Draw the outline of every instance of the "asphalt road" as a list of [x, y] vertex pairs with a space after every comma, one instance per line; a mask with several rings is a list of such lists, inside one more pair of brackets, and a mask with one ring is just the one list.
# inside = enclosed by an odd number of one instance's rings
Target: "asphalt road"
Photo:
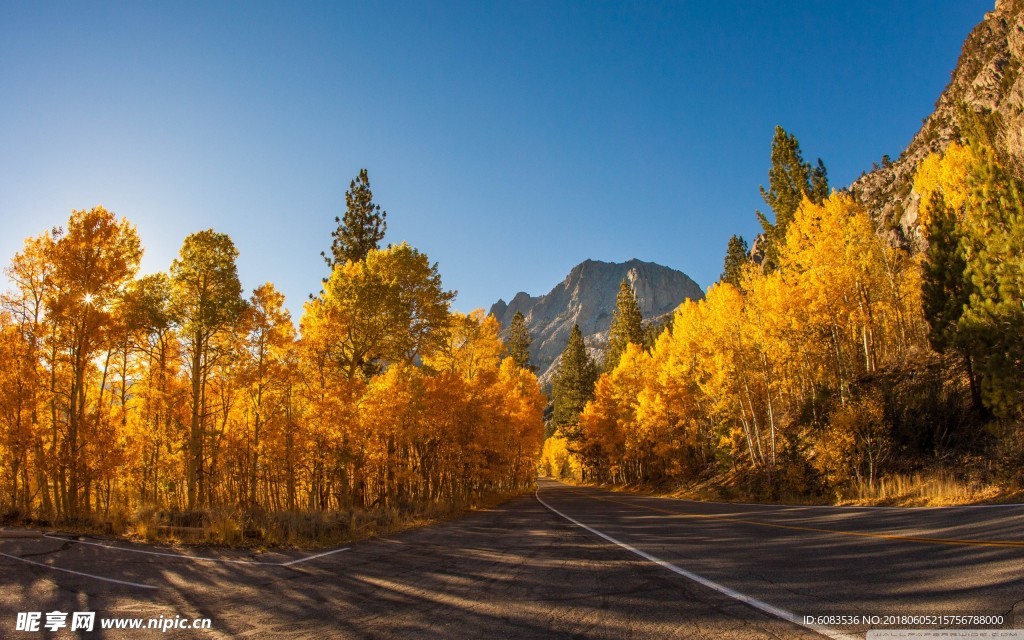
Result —
[[[884, 620], [902, 616], [1003, 616], [1005, 628], [1024, 628], [1024, 506], [987, 506], [928, 509], [801, 507], [707, 503], [645, 497], [541, 482], [539, 496], [554, 510], [615, 540], [697, 576], [802, 621], [806, 617], [854, 617], [877, 616]], [[869, 628], [908, 628], [909, 624], [833, 625], [834, 629], [862, 632]]]
[[[94, 611], [98, 618], [210, 618], [211, 630], [130, 631], [96, 630], [80, 637], [419, 638], [813, 638], [822, 636], [800, 624], [807, 615], [1003, 615], [1009, 626], [1024, 627], [1024, 507], [897, 510], [714, 504], [650, 498], [540, 481], [538, 492], [446, 523], [352, 545], [344, 550], [251, 554], [232, 550], [176, 548], [97, 538], [0, 539], [0, 638], [33, 636], [15, 631], [17, 612]], [[867, 625], [810, 625], [835, 638], [862, 637]], [[66, 630], [35, 636], [76, 637]]]

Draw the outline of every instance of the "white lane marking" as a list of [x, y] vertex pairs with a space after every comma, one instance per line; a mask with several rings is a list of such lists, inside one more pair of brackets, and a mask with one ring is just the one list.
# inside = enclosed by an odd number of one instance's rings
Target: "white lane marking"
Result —
[[164, 552], [160, 552], [138, 549], [134, 549], [58, 536], [45, 534], [44, 537], [51, 539], [105, 548], [118, 551], [166, 557], [176, 557], [201, 562], [216, 562], [242, 564], [271, 565], [278, 565], [281, 563], [264, 563], [257, 561], [249, 560], [227, 559], [210, 558], [183, 554]]
[[280, 566], [288, 566], [334, 554], [349, 550], [349, 548], [341, 548], [339, 549], [333, 550], [303, 558], [297, 559], [287, 562], [279, 563]]
[[0, 552], [0, 556], [55, 571], [63, 572], [107, 582], [144, 589], [159, 589], [155, 586], [114, 579], [54, 566], [39, 562]]
[[350, 548], [343, 548], [286, 562], [264, 562], [252, 560], [232, 559], [213, 558], [166, 552], [161, 552], [139, 549], [135, 549], [99, 543], [69, 538], [44, 533], [45, 538], [100, 547], [118, 551], [143, 554], [156, 556], [180, 558], [197, 562], [214, 562], [238, 564], [246, 564], [264, 566], [287, 566], [339, 552], [348, 550]]
[[815, 625], [805, 624], [799, 616], [791, 612], [761, 601], [670, 563], [601, 532], [555, 509], [540, 497], [538, 488], [535, 492], [535, 496], [540, 503], [551, 511], [574, 524], [628, 551], [702, 585], [771, 615], [811, 630], [834, 640], [861, 640], [863, 636], [856, 634], [851, 634]]

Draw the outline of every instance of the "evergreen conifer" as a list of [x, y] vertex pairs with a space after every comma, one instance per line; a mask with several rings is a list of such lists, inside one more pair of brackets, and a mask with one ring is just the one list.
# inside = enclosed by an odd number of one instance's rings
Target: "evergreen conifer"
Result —
[[644, 334], [640, 309], [634, 290], [625, 277], [621, 282], [616, 301], [616, 308], [614, 312], [609, 332], [609, 343], [604, 362], [603, 371], [610, 371], [617, 366], [622, 354], [630, 343], [641, 345], [644, 340]]
[[521, 312], [517, 311], [514, 316], [510, 325], [508, 338], [505, 344], [508, 356], [512, 358], [516, 365], [527, 370], [534, 371], [535, 369], [530, 362], [530, 358], [529, 349], [532, 343], [532, 338], [526, 324], [525, 318]]
[[579, 440], [579, 430], [578, 423], [580, 414], [588, 401], [594, 398], [594, 386], [598, 376], [598, 371], [587, 350], [578, 325], [574, 325], [566, 347], [562, 354], [558, 369], [553, 379], [553, 410], [552, 423], [571, 443]]
[[748, 261], [749, 248], [745, 240], [740, 235], [733, 235], [728, 242], [724, 263], [724, 270], [720, 277], [720, 281], [729, 283], [738, 288], [739, 288], [743, 267]]
[[774, 224], [760, 211], [755, 212], [766, 234], [764, 263], [769, 270], [777, 267], [778, 245], [784, 242], [787, 228], [802, 200], [805, 195], [814, 203], [819, 204], [828, 196], [827, 172], [822, 160], [818, 159], [816, 168], [804, 161], [797, 138], [777, 125], [773, 138], [771, 160], [772, 165], [769, 171], [769, 188], [760, 187], [761, 196], [775, 215]]
[[371, 249], [378, 249], [387, 229], [386, 221], [387, 213], [374, 203], [367, 172], [364, 167], [350, 184], [349, 190], [345, 193], [346, 211], [342, 218], [334, 218], [338, 226], [332, 233], [333, 239], [330, 256], [323, 252], [321, 254], [330, 268], [348, 261], [357, 262], [364, 260]]

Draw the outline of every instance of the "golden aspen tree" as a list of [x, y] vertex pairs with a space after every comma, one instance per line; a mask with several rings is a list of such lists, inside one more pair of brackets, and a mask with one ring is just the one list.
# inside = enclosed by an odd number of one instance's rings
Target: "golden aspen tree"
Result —
[[16, 287], [0, 299], [0, 360], [6, 364], [0, 374], [0, 508], [29, 515], [34, 508], [53, 518], [120, 518], [132, 511], [189, 510], [172, 521], [197, 523], [212, 517], [229, 532], [271, 522], [265, 511], [380, 510], [381, 523], [434, 507], [466, 505], [524, 490], [532, 484], [540, 452], [546, 402], [535, 375], [504, 355], [497, 320], [478, 310], [466, 315], [448, 313], [453, 293], [443, 290], [436, 265], [406, 244], [367, 252], [365, 260], [337, 265], [321, 296], [305, 304], [298, 339], [281, 294], [269, 283], [257, 288], [248, 303], [242, 300], [235, 262], [238, 253], [228, 236], [209, 230], [189, 235], [168, 273], [134, 279], [142, 249], [132, 226], [99, 208], [73, 213], [67, 229], [29, 239], [7, 270]]
[[165, 272], [145, 276], [133, 282], [126, 294], [124, 303], [130, 323], [138, 333], [137, 347], [141, 361], [141, 387], [137, 394], [140, 405], [133, 434], [134, 442], [131, 463], [137, 477], [139, 502], [148, 505], [157, 505], [169, 501], [176, 503], [169, 490], [175, 483], [180, 465], [180, 451], [186, 442], [182, 412], [186, 404], [184, 387], [180, 376], [182, 369], [180, 343], [172, 326], [171, 309], [171, 281]]
[[587, 404], [580, 418], [580, 456], [589, 471], [588, 475], [602, 481], [620, 482], [636, 482], [650, 477], [649, 467], [653, 462], [652, 455], [654, 434], [638, 428], [636, 417], [636, 401], [644, 387], [650, 368], [650, 357], [640, 345], [630, 343], [626, 346], [619, 363], [612, 371], [601, 376], [595, 386], [594, 399]]
[[578, 456], [570, 452], [565, 438], [555, 433], [544, 441], [539, 467], [541, 475], [561, 480], [572, 480], [579, 481], [582, 477], [582, 467]]
[[111, 319], [111, 308], [122, 290], [136, 273], [142, 253], [141, 245], [134, 226], [124, 219], [118, 220], [102, 206], [87, 211], [73, 211], [65, 231], [55, 234], [51, 258], [53, 265], [49, 286], [52, 295], [47, 302], [47, 311], [54, 320], [54, 341], [69, 367], [69, 380], [63, 466], [59, 479], [64, 512], [73, 518], [90, 509], [92, 484], [89, 471], [90, 460], [83, 458], [84, 447], [97, 428], [97, 414], [89, 414], [89, 374], [93, 366], [92, 360], [106, 345], [108, 325]]
[[207, 384], [214, 365], [230, 355], [215, 348], [217, 339], [233, 330], [233, 325], [244, 308], [236, 266], [237, 250], [228, 236], [210, 229], [192, 234], [185, 239], [179, 255], [171, 264], [171, 313], [181, 330], [180, 336], [185, 350], [185, 363], [191, 384], [191, 413], [187, 454], [187, 500], [189, 509], [194, 509], [207, 500], [207, 485], [204, 476], [204, 448], [208, 431]]
[[31, 494], [29, 474], [31, 448], [34, 436], [30, 390], [20, 380], [24, 358], [25, 345], [16, 325], [8, 311], [0, 311], [0, 362], [6, 366], [0, 367], [0, 512], [29, 512], [29, 501]]
[[289, 350], [294, 346], [295, 333], [290, 314], [284, 307], [285, 297], [269, 282], [254, 290], [240, 325], [246, 333], [244, 339], [241, 364], [249, 410], [251, 410], [251, 434], [247, 443], [252, 450], [247, 463], [249, 470], [247, 481], [246, 502], [251, 506], [257, 503], [257, 482], [261, 464], [265, 464], [261, 459], [265, 446], [263, 439], [266, 424], [284, 413], [287, 378], [286, 364]]
[[706, 410], [713, 421], [726, 433], [741, 433], [751, 468], [769, 472], [772, 461], [770, 445], [771, 433], [759, 377], [754, 375], [756, 358], [746, 332], [743, 293], [728, 283], [720, 283], [710, 288], [703, 302], [686, 302], [677, 310], [673, 328], [673, 338], [677, 346], [696, 361], [695, 371], [698, 389], [706, 401]]
[[452, 313], [448, 322], [448, 330], [443, 333], [432, 352], [425, 354], [423, 360], [425, 365], [435, 370], [458, 374], [470, 380], [483, 368], [495, 369], [500, 361], [504, 346], [499, 339], [500, 325], [493, 316], [486, 315], [482, 309], [478, 309], [468, 314]]
[[507, 490], [520, 490], [531, 485], [535, 476], [536, 463], [544, 434], [543, 415], [547, 402], [536, 376], [528, 366], [524, 367], [512, 357], [506, 357], [500, 363], [496, 382], [502, 390], [501, 394], [503, 414], [499, 421], [508, 425], [506, 444], [511, 454], [512, 466], [508, 474], [511, 484]]
[[26, 442], [23, 434], [18, 437], [18, 446], [11, 453], [21, 461], [21, 483], [11, 487], [12, 505], [27, 516], [32, 514], [33, 507], [31, 483], [40, 496], [42, 513], [49, 518], [56, 516], [51, 484], [53, 465], [49, 462], [55, 455], [58, 439], [55, 423], [46, 428], [47, 376], [42, 362], [52, 324], [45, 316], [45, 304], [50, 294], [48, 290], [53, 264], [50, 259], [53, 241], [51, 233], [26, 239], [22, 251], [16, 254], [5, 272], [14, 289], [0, 296], [0, 309], [8, 313], [9, 328], [17, 337], [9, 336], [5, 370], [8, 382], [13, 386], [7, 390], [8, 425], [18, 434], [29, 432], [30, 442]]
[[381, 250], [370, 249], [364, 261], [336, 264], [331, 276], [325, 284], [320, 304], [310, 307], [310, 312], [324, 315], [323, 322], [332, 326], [329, 355], [350, 379], [357, 376], [370, 377], [387, 363], [401, 361], [410, 363], [425, 351], [430, 349], [443, 334], [448, 317], [448, 306], [455, 293], [443, 291], [436, 264], [432, 265], [424, 254], [404, 243]]

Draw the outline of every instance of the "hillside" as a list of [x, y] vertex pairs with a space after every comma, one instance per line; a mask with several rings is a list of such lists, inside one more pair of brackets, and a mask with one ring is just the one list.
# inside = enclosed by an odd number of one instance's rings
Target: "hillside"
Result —
[[967, 37], [949, 83], [938, 99], [934, 112], [925, 119], [921, 128], [898, 158], [862, 176], [850, 185], [849, 191], [867, 206], [893, 243], [920, 248], [921, 236], [918, 227], [918, 198], [912, 191], [913, 176], [919, 163], [930, 153], [943, 150], [952, 141], [957, 139], [963, 129], [965, 113], [992, 114], [995, 126], [994, 139], [995, 146], [1019, 166], [1024, 162], [1024, 76], [1020, 73], [1024, 62], [1024, 3], [1020, 0], [1000, 0]]

